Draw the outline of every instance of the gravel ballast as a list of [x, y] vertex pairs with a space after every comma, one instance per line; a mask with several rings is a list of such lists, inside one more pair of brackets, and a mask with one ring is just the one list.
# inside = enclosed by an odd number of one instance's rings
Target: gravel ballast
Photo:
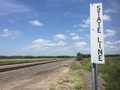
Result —
[[21, 69], [11, 71], [0, 73], [0, 86], [3, 84], [11, 82], [13, 80], [20, 78], [32, 76], [44, 73], [45, 72], [49, 71], [64, 65], [69, 64], [67, 63], [71, 61], [69, 60], [65, 60], [67, 61], [63, 61], [51, 63], [40, 65], [35, 66], [31, 67], [29, 67]]

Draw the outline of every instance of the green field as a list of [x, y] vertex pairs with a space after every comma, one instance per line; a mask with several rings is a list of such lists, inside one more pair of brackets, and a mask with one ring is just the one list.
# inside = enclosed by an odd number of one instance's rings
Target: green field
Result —
[[13, 64], [25, 63], [34, 62], [38, 62], [44, 60], [59, 60], [61, 58], [33, 58], [31, 59], [0, 59], [0, 65], [4, 65]]
[[[105, 64], [99, 65], [98, 66], [98, 72], [100, 76], [104, 79], [106, 83], [105, 88], [106, 86], [106, 90], [120, 90], [120, 57], [106, 57], [105, 60]], [[90, 66], [91, 66], [90, 62], [90, 58], [85, 58], [84, 60], [80, 61], [83, 69], [91, 71]]]

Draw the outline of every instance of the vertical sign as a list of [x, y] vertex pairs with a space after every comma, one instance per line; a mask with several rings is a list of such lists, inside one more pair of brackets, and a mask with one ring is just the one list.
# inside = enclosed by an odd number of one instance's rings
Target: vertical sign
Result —
[[102, 8], [102, 3], [93, 3], [95, 4], [90, 4], [90, 27], [91, 41], [91, 63], [102, 64], [104, 64], [105, 63], [104, 58], [104, 41], [103, 37], [104, 39], [103, 34], [103, 23]]

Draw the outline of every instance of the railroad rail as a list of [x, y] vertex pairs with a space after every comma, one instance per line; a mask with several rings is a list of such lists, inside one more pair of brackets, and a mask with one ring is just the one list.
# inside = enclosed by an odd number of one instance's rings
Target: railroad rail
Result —
[[5, 72], [19, 69], [30, 67], [40, 65], [46, 64], [50, 63], [64, 61], [69, 59], [64, 59], [66, 60], [55, 60], [49, 61], [45, 61], [34, 63], [32, 63], [24, 65], [14, 66], [14, 65], [10, 67], [8, 67], [0, 68], [0, 72]]

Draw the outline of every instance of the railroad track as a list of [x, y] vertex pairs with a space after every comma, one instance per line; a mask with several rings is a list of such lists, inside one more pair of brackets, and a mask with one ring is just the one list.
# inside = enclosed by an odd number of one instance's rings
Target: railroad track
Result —
[[[64, 59], [66, 60], [55, 60], [49, 61], [45, 61], [34, 63], [26, 64], [22, 65], [22, 64], [18, 66], [14, 66], [14, 65], [10, 67], [8, 67], [0, 68], [0, 72], [5, 72], [19, 69], [30, 67], [40, 65], [46, 64], [50, 63], [64, 61], [69, 59]], [[6, 64], [6, 66], [7, 66], [7, 65]]]

